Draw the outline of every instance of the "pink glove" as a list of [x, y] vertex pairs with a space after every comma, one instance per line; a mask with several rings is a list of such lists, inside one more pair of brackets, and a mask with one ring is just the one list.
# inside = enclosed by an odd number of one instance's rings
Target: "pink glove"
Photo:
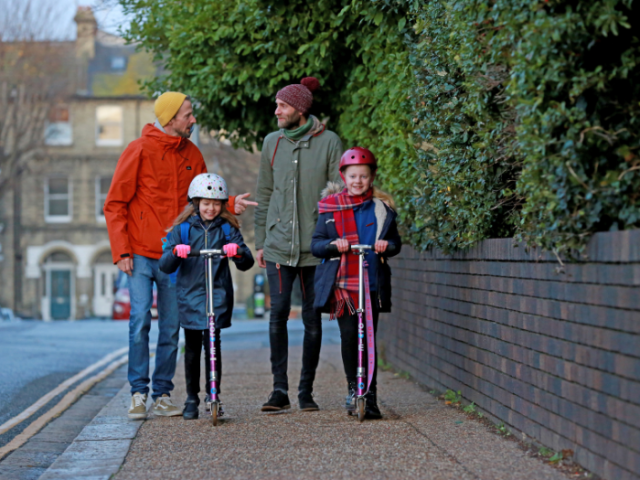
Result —
[[187, 258], [188, 254], [189, 252], [190, 254], [190, 246], [188, 245], [181, 244], [174, 247], [173, 252], [176, 255], [181, 258]]
[[231, 243], [223, 246], [223, 250], [228, 257], [233, 257], [237, 255], [237, 250], [238, 252], [239, 247], [236, 243]]

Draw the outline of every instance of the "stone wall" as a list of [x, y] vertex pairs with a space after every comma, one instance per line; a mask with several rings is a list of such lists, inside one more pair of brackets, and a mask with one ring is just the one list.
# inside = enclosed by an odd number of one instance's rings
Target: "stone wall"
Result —
[[572, 449], [577, 463], [609, 480], [640, 479], [640, 230], [597, 234], [590, 242], [585, 261], [561, 265], [553, 255], [517, 246], [511, 239], [487, 240], [472, 249], [449, 256], [436, 251], [419, 253], [408, 247], [390, 263], [393, 271], [393, 313], [380, 319], [379, 341], [387, 361], [429, 387], [439, 390], [460, 390], [467, 401], [474, 402], [495, 421], [504, 423], [519, 436], [523, 434], [555, 450]]

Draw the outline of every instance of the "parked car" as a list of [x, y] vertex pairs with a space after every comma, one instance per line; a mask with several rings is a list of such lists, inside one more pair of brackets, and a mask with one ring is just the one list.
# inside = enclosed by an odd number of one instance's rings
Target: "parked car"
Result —
[[[114, 284], [114, 300], [112, 314], [114, 320], [129, 320], [130, 316], [130, 296], [128, 283], [129, 279], [129, 276], [123, 272], [120, 272]], [[152, 319], [158, 319], [157, 300], [157, 289], [155, 283], [153, 285], [153, 301], [151, 311]]]
[[17, 320], [17, 318], [14, 314], [13, 310], [9, 308], [4, 308], [0, 307], [0, 321], [13, 321]]

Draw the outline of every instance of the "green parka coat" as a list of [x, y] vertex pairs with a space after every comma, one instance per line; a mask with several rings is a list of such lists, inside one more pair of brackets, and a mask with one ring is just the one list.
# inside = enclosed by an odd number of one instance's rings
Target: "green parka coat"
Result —
[[335, 133], [324, 129], [324, 125], [311, 115], [308, 119], [316, 123], [309, 133], [296, 142], [288, 139], [281, 130], [267, 135], [263, 144], [257, 188], [256, 200], [259, 204], [255, 210], [255, 241], [257, 250], [264, 249], [264, 259], [285, 266], [313, 266], [319, 264], [319, 260], [311, 254], [310, 247], [318, 216], [318, 202], [321, 198], [321, 193], [328, 181], [340, 181], [339, 164], [343, 149], [341, 140]]

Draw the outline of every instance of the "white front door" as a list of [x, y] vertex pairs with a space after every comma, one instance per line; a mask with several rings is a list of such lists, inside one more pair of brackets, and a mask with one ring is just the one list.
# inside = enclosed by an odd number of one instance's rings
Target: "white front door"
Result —
[[100, 317], [111, 317], [114, 298], [113, 286], [118, 274], [118, 269], [115, 265], [109, 264], [96, 264], [94, 267], [94, 282], [93, 311], [94, 315]]

